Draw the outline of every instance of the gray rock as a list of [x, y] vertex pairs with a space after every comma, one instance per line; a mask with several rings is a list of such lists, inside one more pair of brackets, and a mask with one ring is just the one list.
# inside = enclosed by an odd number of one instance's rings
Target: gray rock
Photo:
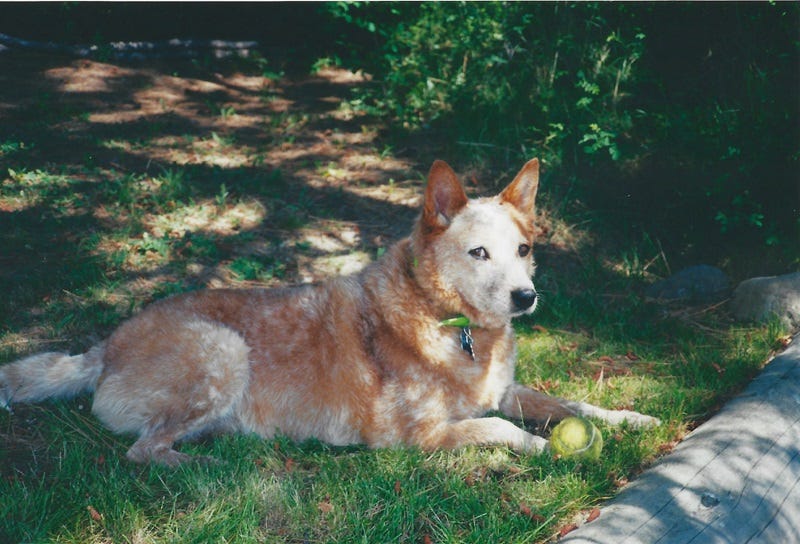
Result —
[[753, 278], [740, 283], [735, 290], [731, 302], [731, 307], [734, 317], [743, 321], [764, 321], [776, 316], [780, 319], [783, 325], [793, 329], [800, 329], [800, 272], [780, 276], [762, 277]]
[[645, 293], [648, 297], [662, 301], [673, 302], [682, 301], [698, 303], [707, 303], [721, 300], [728, 296], [731, 286], [730, 281], [723, 271], [715, 267], [707, 265], [697, 265], [686, 268], [667, 278], [655, 283], [648, 288]]

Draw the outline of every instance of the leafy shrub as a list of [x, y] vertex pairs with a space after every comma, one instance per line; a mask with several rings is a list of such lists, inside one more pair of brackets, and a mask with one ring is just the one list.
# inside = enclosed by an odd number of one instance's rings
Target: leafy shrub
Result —
[[[620, 135], [630, 129], [633, 113], [625, 102], [637, 74], [633, 69], [643, 50], [645, 35], [635, 27], [623, 34], [596, 4], [466, 3], [422, 3], [413, 17], [407, 17], [384, 31], [385, 45], [376, 66], [380, 87], [367, 90], [367, 99], [378, 111], [385, 112], [411, 130], [438, 125], [459, 135], [462, 141], [487, 142], [526, 154], [533, 148], [551, 162], [559, 163], [576, 152], [592, 156], [605, 155], [614, 161], [621, 157]], [[337, 8], [348, 12], [349, 20], [362, 27], [366, 24], [353, 13], [367, 17], [371, 6], [347, 4]]]
[[[413, 131], [434, 128], [451, 140], [477, 149], [498, 148], [526, 157], [538, 155], [563, 179], [581, 181], [585, 195], [604, 192], [608, 198], [634, 194], [630, 206], [665, 208], [663, 221], [675, 220], [670, 203], [682, 202], [686, 217], [726, 236], [756, 230], [767, 244], [776, 244], [797, 234], [800, 209], [796, 187], [800, 136], [800, 117], [797, 26], [800, 18], [798, 4], [667, 4], [429, 2], [420, 4], [333, 3], [325, 8], [347, 28], [357, 29], [358, 40], [351, 35], [350, 59], [374, 74], [375, 85], [360, 90], [355, 102]], [[363, 47], [369, 34], [377, 46], [355, 51], [354, 39]]]

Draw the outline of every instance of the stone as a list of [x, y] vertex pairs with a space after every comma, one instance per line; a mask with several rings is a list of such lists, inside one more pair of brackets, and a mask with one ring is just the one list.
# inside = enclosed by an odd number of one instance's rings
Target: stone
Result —
[[775, 317], [779, 318], [783, 325], [793, 330], [800, 329], [800, 272], [796, 272], [779, 276], [759, 277], [746, 280], [740, 283], [734, 291], [731, 302], [731, 310], [734, 317], [741, 321], [754, 321], [763, 322]]
[[695, 265], [681, 270], [675, 274], [648, 287], [645, 293], [649, 298], [667, 302], [680, 302], [707, 303], [719, 301], [728, 296], [732, 285], [726, 274], [716, 267], [705, 265]]

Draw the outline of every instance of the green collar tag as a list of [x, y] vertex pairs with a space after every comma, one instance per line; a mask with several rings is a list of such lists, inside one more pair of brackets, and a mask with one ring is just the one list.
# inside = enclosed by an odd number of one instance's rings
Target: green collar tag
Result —
[[474, 341], [470, 327], [471, 327], [470, 319], [463, 315], [457, 315], [456, 317], [445, 319], [439, 322], [439, 326], [454, 327], [461, 329], [459, 336], [461, 347], [463, 350], [469, 354], [473, 361], [475, 360]]
[[452, 318], [445, 319], [439, 322], [440, 326], [454, 327], [458, 327], [463, 328], [472, 326], [471, 325], [470, 321], [466, 316], [462, 315], [457, 316]]

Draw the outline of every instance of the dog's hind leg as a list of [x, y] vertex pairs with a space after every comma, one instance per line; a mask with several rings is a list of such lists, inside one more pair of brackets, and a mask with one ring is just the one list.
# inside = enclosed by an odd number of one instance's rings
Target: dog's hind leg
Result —
[[499, 407], [502, 413], [511, 418], [523, 421], [527, 423], [544, 425], [550, 422], [557, 422], [569, 416], [578, 415], [575, 411], [567, 405], [565, 400], [539, 392], [515, 383], [511, 385], [502, 400]]
[[158, 329], [145, 323], [110, 339], [105, 372], [99, 380], [95, 395], [93, 411], [112, 431], [137, 434], [139, 438], [128, 451], [127, 458], [135, 462], [154, 462], [172, 466], [189, 459], [188, 455], [173, 450], [173, 443], [207, 432], [235, 428], [234, 411], [242, 399], [248, 384], [250, 372], [248, 356], [249, 350], [243, 338], [233, 330], [213, 322], [198, 319], [189, 321], [158, 322]]
[[195, 459], [191, 455], [179, 452], [172, 448], [175, 441], [179, 438], [179, 433], [173, 431], [149, 432], [143, 433], [139, 438], [131, 447], [126, 454], [127, 459], [133, 462], [139, 463], [152, 462], [172, 467], [179, 465], [180, 463]]
[[633, 427], [643, 427], [659, 425], [660, 421], [656, 418], [632, 411], [624, 410], [610, 410], [598, 407], [587, 403], [568, 400], [543, 393], [515, 383], [510, 386], [500, 404], [500, 409], [506, 416], [516, 419], [543, 424], [555, 423], [569, 416], [581, 416], [598, 418], [611, 424], [618, 424], [626, 422]]

